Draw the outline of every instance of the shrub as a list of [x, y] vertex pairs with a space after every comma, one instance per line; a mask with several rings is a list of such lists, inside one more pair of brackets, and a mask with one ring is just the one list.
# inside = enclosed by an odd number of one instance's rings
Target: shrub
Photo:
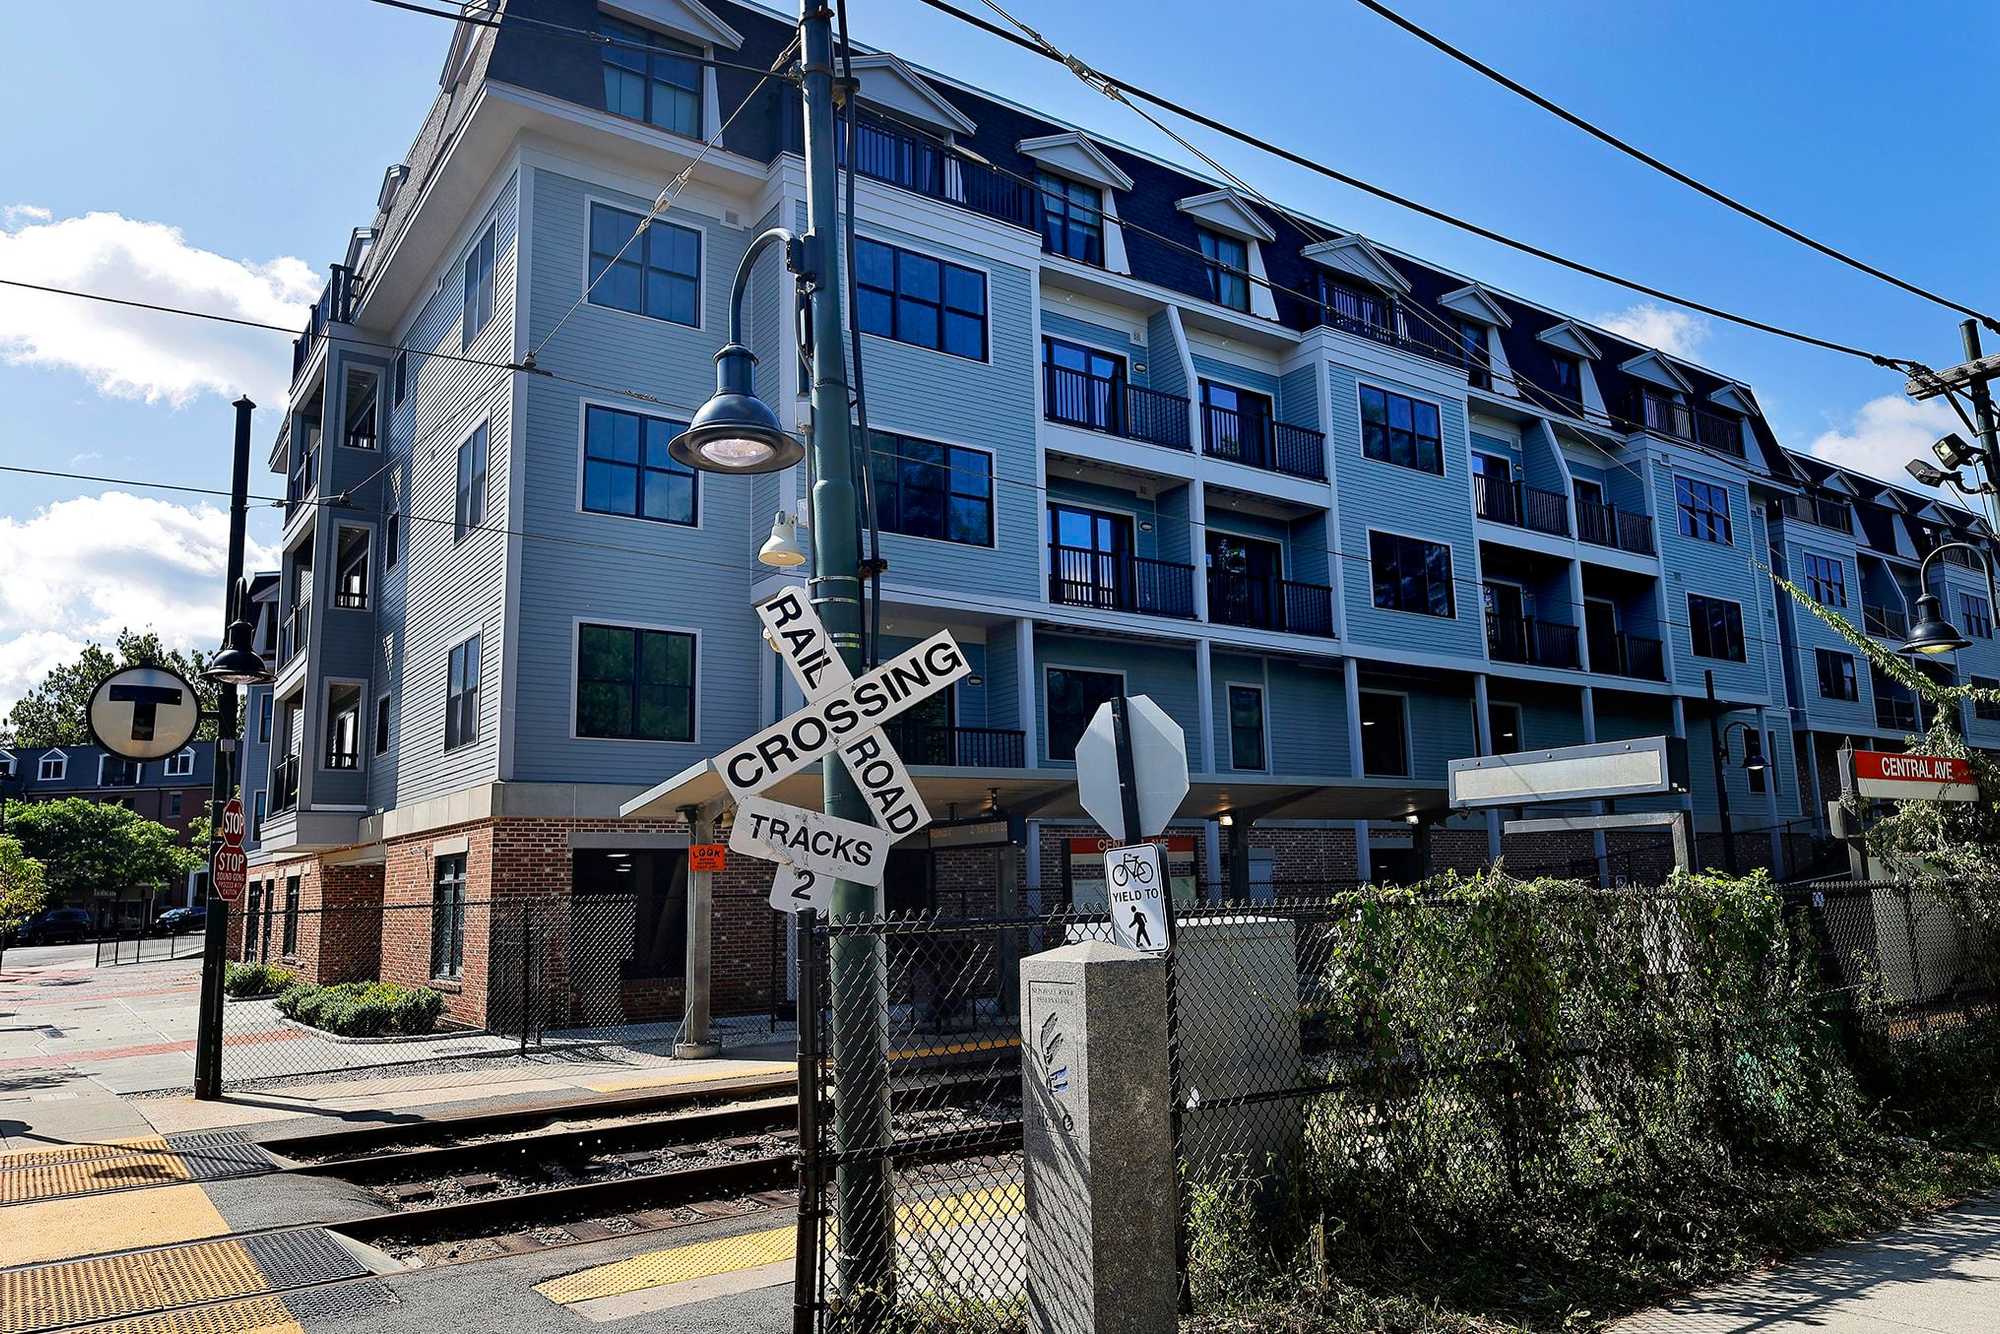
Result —
[[361, 1037], [431, 1033], [443, 1007], [444, 997], [436, 991], [384, 981], [295, 986], [278, 997], [279, 1011], [296, 1022], [343, 1036]]
[[226, 966], [223, 986], [227, 995], [236, 998], [244, 998], [280, 994], [299, 984], [295, 971], [280, 966], [254, 962], [250, 963], [231, 963]]

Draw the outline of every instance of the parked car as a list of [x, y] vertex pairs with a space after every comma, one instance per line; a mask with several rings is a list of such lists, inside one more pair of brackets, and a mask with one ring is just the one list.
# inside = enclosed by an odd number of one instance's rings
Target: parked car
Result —
[[206, 906], [170, 908], [161, 912], [155, 920], [153, 929], [156, 934], [173, 935], [197, 932], [205, 929], [206, 915]]
[[81, 943], [94, 933], [94, 923], [91, 914], [85, 909], [69, 907], [46, 910], [27, 919], [22, 924], [17, 935], [17, 943], [21, 945], [41, 945], [59, 943]]

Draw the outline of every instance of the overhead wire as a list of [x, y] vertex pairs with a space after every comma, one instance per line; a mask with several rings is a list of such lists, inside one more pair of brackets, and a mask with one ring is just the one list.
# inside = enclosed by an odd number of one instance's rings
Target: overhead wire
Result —
[[[529, 26], [603, 47], [653, 54], [661, 53], [660, 47], [546, 19], [527, 16], [510, 9], [495, 15], [488, 6], [474, 12], [472, 6], [478, 0], [469, 0], [457, 11], [441, 9], [407, 0], [368, 0], [376, 5], [451, 22], [498, 30], [510, 25]], [[685, 63], [755, 74], [765, 73], [756, 65], [697, 55], [676, 50], [669, 53], [674, 59]]]

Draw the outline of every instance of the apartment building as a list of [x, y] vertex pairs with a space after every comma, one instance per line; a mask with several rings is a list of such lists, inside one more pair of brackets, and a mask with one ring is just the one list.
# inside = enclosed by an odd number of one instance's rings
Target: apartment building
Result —
[[[1764, 568], [1841, 570], [1850, 611], [1904, 615], [1924, 546], [1969, 517], [1786, 452], [1745, 384], [1337, 227], [1279, 210], [1099, 135], [876, 52], [859, 56], [855, 264], [883, 575], [883, 656], [943, 627], [966, 645], [975, 673], [897, 725], [896, 740], [941, 814], [990, 804], [1029, 818], [1024, 884], [1045, 905], [1070, 894], [1073, 850], [1095, 833], [1064, 791], [1079, 731], [1115, 690], [1149, 694], [1183, 725], [1196, 782], [1175, 853], [1216, 884], [1229, 843], [1244, 840], [1257, 886], [1411, 875], [1419, 865], [1590, 859], [1619, 845], [1503, 842], [1498, 817], [1445, 817], [1444, 769], [1454, 757], [1668, 733], [1688, 739], [1697, 828], [1720, 829], [1714, 738], [1729, 743], [1722, 776], [1747, 860], [1773, 861], [1820, 817], [1838, 737], [1897, 735], [1901, 718], [1860, 668], [1850, 697], [1812, 693], [1827, 633], [1775, 594]], [[508, 0], [504, 12], [613, 37], [603, 46], [545, 26], [457, 27], [430, 115], [353, 237], [294, 351], [292, 391], [268, 458], [287, 486], [282, 567], [261, 591], [278, 680], [253, 695], [247, 769], [263, 901], [396, 903], [629, 894], [640, 935], [680, 911], [688, 831], [673, 811], [621, 821], [620, 804], [798, 706], [800, 696], [760, 641], [750, 606], [791, 578], [754, 562], [774, 512], [805, 508], [802, 476], [698, 477], [670, 461], [664, 444], [709, 395], [739, 258], [764, 227], [805, 224], [799, 97], [782, 81], [752, 89], [792, 36], [790, 15], [722, 0]], [[789, 278], [771, 253], [752, 275], [747, 321], [759, 392], [795, 428], [807, 417]], [[744, 954], [770, 950], [767, 867], [732, 860], [717, 895], [718, 1011], [768, 1000]], [[963, 869], [916, 849], [893, 868], [890, 902], [918, 907]], [[669, 210], [634, 240], [642, 216], [692, 162]]]

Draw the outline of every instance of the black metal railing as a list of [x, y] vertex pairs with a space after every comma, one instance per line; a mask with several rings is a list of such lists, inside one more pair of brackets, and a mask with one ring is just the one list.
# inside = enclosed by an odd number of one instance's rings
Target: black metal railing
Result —
[[287, 756], [274, 765], [272, 770], [269, 809], [272, 814], [296, 809], [299, 796], [299, 760], [297, 756]]
[[1863, 603], [1864, 627], [1868, 634], [1884, 638], [1907, 639], [1909, 628], [1908, 614], [1903, 609]]
[[1535, 617], [1507, 617], [1489, 614], [1487, 618], [1487, 634], [1490, 655], [1496, 660], [1549, 667], [1574, 668], [1580, 664], [1577, 627], [1543, 620]]
[[1781, 513], [1787, 518], [1850, 534], [1853, 529], [1852, 509], [1846, 501], [1817, 495], [1786, 495], [1781, 498], [1780, 505]]
[[1327, 284], [1322, 290], [1320, 318], [1323, 325], [1455, 367], [1464, 367], [1466, 360], [1462, 346], [1417, 317], [1404, 318], [1395, 302], [1364, 295], [1347, 288]]
[[1329, 586], [1275, 578], [1262, 578], [1224, 571], [1210, 571], [1207, 582], [1209, 621], [1214, 624], [1274, 630], [1325, 637], [1334, 635], [1332, 591]]
[[1051, 544], [1049, 572], [1050, 600], [1057, 604], [1185, 618], [1194, 617], [1193, 566], [1149, 558]]
[[1651, 516], [1619, 510], [1614, 506], [1578, 498], [1576, 504], [1579, 540], [1596, 545], [1620, 549], [1637, 554], [1651, 555], [1655, 552]]
[[1664, 646], [1660, 639], [1620, 632], [1591, 636], [1589, 643], [1592, 671], [1632, 678], [1659, 681], [1665, 679]]
[[951, 727], [923, 726], [904, 718], [891, 723], [885, 730], [892, 744], [906, 765], [954, 766], [987, 769], [1025, 767], [1025, 732], [1015, 729], [955, 726]]
[[[911, 132], [879, 120], [863, 117], [856, 124], [855, 170], [858, 175], [1022, 227], [1039, 230], [1040, 192], [1028, 183], [1003, 175], [993, 168]], [[845, 123], [836, 128], [837, 161], [844, 167], [848, 158]]]
[[1564, 494], [1528, 486], [1518, 481], [1502, 481], [1477, 474], [1473, 479], [1475, 510], [1479, 518], [1558, 536], [1569, 536], [1568, 498]]
[[1624, 429], [1643, 429], [1668, 438], [1691, 442], [1738, 457], [1745, 456], [1739, 420], [1679, 402], [1664, 395], [1635, 387], [1623, 395], [1615, 411], [1624, 419], [1620, 424]]
[[292, 377], [295, 382], [330, 324], [349, 322], [360, 295], [360, 288], [353, 270], [344, 265], [331, 265], [329, 281], [310, 311], [307, 325], [300, 337], [294, 340]]
[[278, 642], [278, 662], [280, 666], [290, 662], [293, 658], [306, 652], [310, 643], [311, 605], [310, 600], [296, 604], [281, 621]]
[[367, 590], [363, 589], [341, 589], [334, 593], [333, 602], [335, 607], [341, 609], [366, 609], [368, 605]]
[[318, 448], [316, 439], [302, 450], [288, 473], [286, 491], [285, 518], [288, 523], [295, 514], [313, 495], [317, 479]]
[[355, 770], [359, 768], [359, 749], [329, 749], [326, 756], [324, 767], [331, 770]]
[[1188, 398], [1044, 363], [1044, 415], [1051, 421], [1182, 450], [1190, 450]]
[[1265, 417], [1211, 405], [1203, 405], [1203, 451], [1209, 456], [1315, 481], [1326, 480], [1324, 434], [1320, 431], [1275, 421]]
[[1944, 549], [1938, 557], [1942, 562], [1977, 571], [1984, 571], [1984, 566], [1975, 555], [1961, 546], [1949, 546]]

